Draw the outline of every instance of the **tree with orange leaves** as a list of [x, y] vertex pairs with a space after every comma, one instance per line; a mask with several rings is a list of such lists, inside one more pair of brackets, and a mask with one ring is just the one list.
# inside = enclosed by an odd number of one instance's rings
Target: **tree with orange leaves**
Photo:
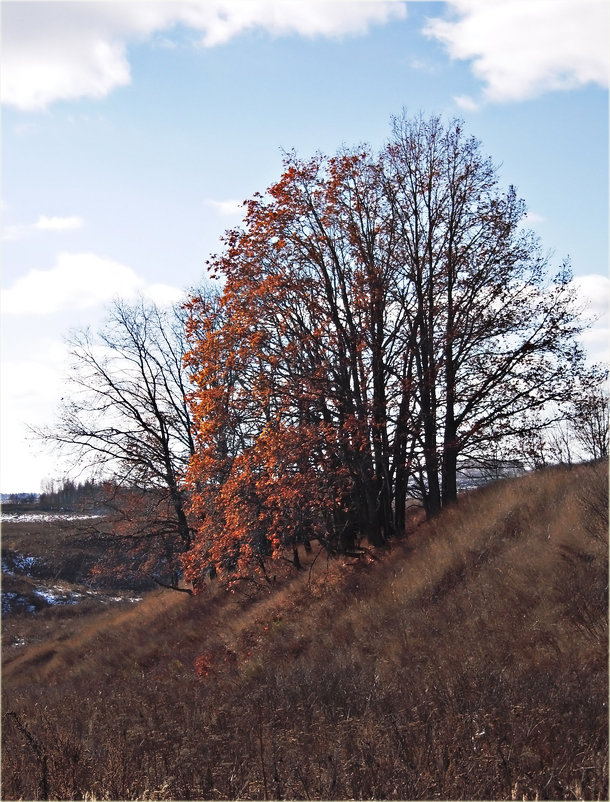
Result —
[[[245, 231], [228, 233], [226, 253], [212, 262], [211, 271], [227, 278], [220, 310], [211, 317], [196, 297], [191, 300], [189, 331], [192, 347], [187, 359], [196, 388], [192, 408], [198, 447], [188, 472], [193, 511], [202, 522], [195, 550], [202, 548], [220, 569], [225, 560], [231, 568], [280, 553], [280, 549], [316, 537], [331, 551], [353, 548], [356, 538], [365, 535], [378, 544], [393, 533], [388, 441], [382, 368], [384, 323], [390, 305], [380, 235], [362, 213], [366, 205], [384, 202], [378, 196], [377, 168], [369, 166], [367, 153], [354, 153], [325, 162], [319, 157], [304, 165], [292, 158], [281, 181], [271, 188], [269, 205], [257, 196], [248, 204]], [[399, 320], [393, 322], [395, 339], [399, 338]]]
[[206, 563], [240, 576], [254, 564], [264, 574], [266, 560], [315, 537], [331, 552], [352, 549], [360, 537], [378, 545], [403, 532], [408, 494], [419, 495], [431, 516], [456, 499], [458, 458], [484, 455], [492, 441], [519, 437], [533, 409], [546, 425], [556, 418], [558, 405], [569, 402], [574, 378], [582, 368], [582, 354], [574, 340], [581, 328], [566, 266], [549, 281], [546, 260], [535, 237], [523, 228], [525, 208], [512, 187], [502, 192], [494, 165], [481, 154], [480, 142], [464, 136], [459, 120], [445, 126], [439, 118], [407, 120], [395, 120], [393, 138], [377, 157], [366, 149], [344, 150], [330, 158], [319, 155], [305, 162], [289, 154], [281, 180], [246, 203], [244, 225], [225, 234], [223, 252], [209, 260], [210, 274], [225, 280], [221, 300], [212, 310], [206, 300], [193, 296], [187, 305], [190, 348], [186, 361], [194, 386], [192, 409], [196, 446], [186, 478], [193, 513], [199, 522], [193, 549], [184, 558], [192, 578]]

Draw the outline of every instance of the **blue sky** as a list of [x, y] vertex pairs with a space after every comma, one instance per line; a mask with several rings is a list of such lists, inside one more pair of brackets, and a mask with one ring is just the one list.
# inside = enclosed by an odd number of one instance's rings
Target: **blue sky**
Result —
[[280, 176], [283, 150], [295, 148], [302, 157], [364, 142], [378, 149], [390, 135], [390, 117], [406, 111], [459, 116], [499, 166], [503, 183], [515, 185], [530, 209], [529, 223], [555, 255], [555, 264], [569, 254], [579, 289], [601, 319], [585, 339], [592, 359], [608, 359], [608, 67], [610, 4], [605, 0], [456, 0], [445, 2], [274, 0], [207, 0], [203, 2], [72, 2], [5, 0], [2, 4], [2, 418], [0, 486], [3, 492], [38, 491], [43, 478], [61, 476], [61, 465], [27, 437], [26, 426], [50, 424], [63, 389], [67, 355], [63, 337], [71, 327], [98, 326], [112, 297], [149, 296], [164, 304], [179, 299], [187, 288], [202, 282], [206, 257], [219, 248], [219, 234], [240, 221], [239, 203]]

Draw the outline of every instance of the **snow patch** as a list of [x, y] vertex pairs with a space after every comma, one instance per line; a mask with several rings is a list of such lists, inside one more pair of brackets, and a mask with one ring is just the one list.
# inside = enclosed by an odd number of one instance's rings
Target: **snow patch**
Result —
[[9, 522], [20, 522], [29, 523], [38, 522], [77, 521], [95, 519], [106, 517], [102, 514], [86, 514], [66, 513], [56, 512], [58, 513], [29, 512], [27, 513], [15, 512], [3, 513], [1, 516], [2, 520]]

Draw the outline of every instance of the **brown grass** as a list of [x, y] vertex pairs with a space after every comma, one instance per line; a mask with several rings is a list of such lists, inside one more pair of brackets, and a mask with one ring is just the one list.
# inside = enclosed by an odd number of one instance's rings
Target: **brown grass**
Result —
[[365, 560], [317, 560], [312, 573], [282, 574], [273, 591], [247, 600], [210, 585], [202, 597], [153, 591], [141, 604], [71, 617], [58, 635], [52, 611], [47, 611], [47, 635], [25, 647], [4, 649], [2, 799], [128, 799], [437, 799], [608, 799], [608, 580], [607, 465], [594, 465], [534, 474], [469, 494], [435, 520], [418, 526], [403, 540]]

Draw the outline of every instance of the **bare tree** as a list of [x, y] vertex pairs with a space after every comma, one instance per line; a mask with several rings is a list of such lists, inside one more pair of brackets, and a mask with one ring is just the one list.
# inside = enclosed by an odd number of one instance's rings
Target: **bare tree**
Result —
[[404, 116], [394, 121], [394, 134], [383, 161], [386, 192], [392, 203], [397, 255], [414, 301], [405, 322], [411, 328], [416, 370], [413, 386], [421, 423], [419, 437], [424, 480], [421, 485], [427, 509], [432, 514], [456, 498], [458, 457], [484, 459], [499, 439], [514, 439], [528, 435], [533, 415], [544, 428], [557, 418], [557, 406], [569, 401], [583, 366], [583, 354], [575, 339], [582, 327], [567, 263], [551, 278], [548, 258], [537, 239], [523, 227], [526, 209], [513, 187], [501, 190], [496, 166], [482, 155], [479, 140], [464, 135], [459, 119], [445, 126], [439, 117], [409, 119]]
[[549, 450], [551, 458], [554, 463], [571, 466], [574, 461], [574, 443], [573, 428], [569, 420], [565, 420], [557, 423], [551, 430], [549, 438]]
[[69, 338], [70, 362], [66, 393], [55, 425], [34, 432], [69, 458], [75, 470], [107, 479], [113, 509], [115, 533], [141, 552], [140, 565], [145, 565], [160, 582], [169, 572], [171, 585], [176, 585], [179, 555], [191, 546], [192, 532], [187, 516], [184, 493], [180, 485], [182, 475], [194, 450], [191, 416], [187, 400], [189, 385], [183, 362], [185, 347], [184, 313], [180, 307], [167, 310], [143, 301], [132, 305], [118, 299], [111, 307], [105, 325], [95, 335], [88, 329], [74, 331]]
[[596, 366], [591, 372], [590, 380], [588, 384], [574, 402], [571, 418], [571, 422], [576, 440], [584, 450], [586, 456], [591, 459], [596, 460], [608, 457], [609, 450], [610, 396], [607, 388], [608, 376], [608, 370], [600, 366]]

